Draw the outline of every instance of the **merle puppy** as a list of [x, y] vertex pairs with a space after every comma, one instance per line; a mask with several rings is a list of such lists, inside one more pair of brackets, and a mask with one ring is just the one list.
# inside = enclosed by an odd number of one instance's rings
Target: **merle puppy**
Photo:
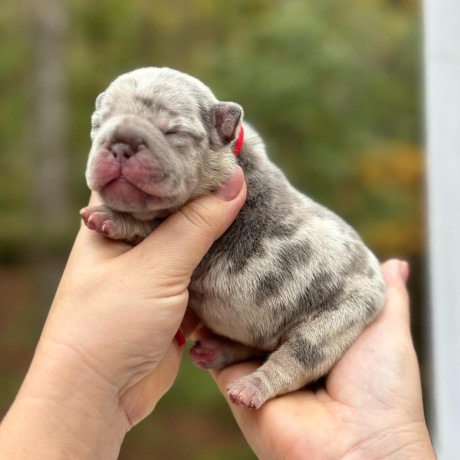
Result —
[[89, 206], [81, 211], [86, 226], [111, 238], [124, 240], [135, 244], [141, 241], [166, 217], [190, 200], [216, 189], [230, 176], [236, 162], [244, 170], [247, 187], [247, 200], [235, 221], [223, 236], [215, 242], [194, 273], [189, 286], [189, 306], [215, 335], [198, 341], [191, 349], [192, 360], [201, 368], [218, 368], [255, 356], [267, 355], [266, 360], [255, 372], [231, 383], [228, 388], [229, 397], [235, 403], [246, 408], [258, 408], [268, 399], [300, 388], [326, 374], [338, 359], [383, 306], [385, 290], [378, 262], [353, 229], [336, 215], [293, 188], [278, 168], [267, 158], [262, 140], [247, 124], [242, 125], [243, 111], [239, 104], [218, 101], [208, 87], [195, 78], [167, 68], [144, 68], [119, 76], [97, 99], [92, 121], [92, 143], [86, 175], [88, 185], [101, 199], [103, 206]]

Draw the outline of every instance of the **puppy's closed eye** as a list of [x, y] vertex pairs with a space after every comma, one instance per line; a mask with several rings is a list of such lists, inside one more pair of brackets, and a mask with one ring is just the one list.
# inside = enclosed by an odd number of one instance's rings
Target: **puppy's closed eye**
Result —
[[164, 134], [167, 136], [177, 135], [186, 134], [188, 134], [187, 133], [179, 128], [175, 127], [171, 128], [169, 128]]

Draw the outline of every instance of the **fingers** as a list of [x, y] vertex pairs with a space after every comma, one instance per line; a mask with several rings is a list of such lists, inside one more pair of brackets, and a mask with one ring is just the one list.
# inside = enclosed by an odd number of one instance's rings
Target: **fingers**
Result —
[[231, 408], [236, 407], [229, 400], [226, 389], [228, 384], [239, 378], [249, 374], [253, 372], [261, 365], [260, 361], [251, 360], [246, 362], [238, 363], [221, 369], [213, 370], [209, 371], [212, 376], [216, 382], [220, 390], [229, 402]]
[[[70, 259], [74, 258], [80, 263], [84, 265], [92, 266], [117, 257], [132, 248], [132, 246], [122, 241], [112, 240], [101, 235], [95, 231], [88, 229], [82, 219], [79, 231], [75, 240]], [[92, 192], [89, 201], [89, 205], [96, 205], [100, 204], [100, 200], [94, 192]]]
[[382, 272], [386, 283], [389, 284], [400, 284], [401, 282], [404, 284], [406, 283], [409, 277], [410, 271], [409, 266], [407, 262], [394, 259], [390, 259], [381, 265]]
[[200, 319], [190, 308], [186, 308], [188, 309], [186, 310], [180, 326], [180, 330], [181, 330], [185, 337], [189, 337], [195, 330], [200, 323]]
[[177, 375], [179, 368], [183, 351], [183, 347], [178, 347], [176, 343], [172, 343], [161, 360], [149, 374], [123, 392], [120, 397], [120, 402], [125, 412], [130, 423], [131, 427], [135, 425], [150, 414], [162, 396], [169, 390]]
[[82, 262], [86, 263], [90, 266], [115, 258], [128, 251], [133, 247], [129, 244], [122, 241], [115, 240], [105, 237], [95, 231], [88, 229], [82, 222], [73, 247], [71, 257], [77, 257]]
[[[166, 265], [161, 269], [167, 269], [167, 266], [181, 267], [184, 272], [190, 274], [216, 239], [223, 234], [233, 221], [244, 202], [246, 195], [246, 189], [242, 169], [237, 165], [235, 172], [223, 186], [212, 194], [197, 199], [190, 202], [163, 222], [150, 236], [130, 253], [132, 257], [140, 261], [144, 259], [146, 263], [160, 263]], [[81, 225], [72, 253], [77, 253], [78, 258], [86, 258], [89, 264], [93, 264], [117, 257], [127, 252], [132, 246], [124, 242], [111, 240], [88, 229], [85, 225]], [[98, 198], [92, 193], [89, 204], [98, 204]]]
[[254, 361], [248, 361], [229, 366], [225, 368], [217, 370], [211, 370], [210, 373], [217, 385], [219, 389], [224, 396], [235, 419], [247, 440], [254, 450], [260, 441], [259, 427], [259, 417], [267, 406], [263, 406], [261, 409], [254, 411], [239, 407], [230, 401], [227, 391], [227, 386], [232, 382], [239, 378], [250, 374], [256, 370], [262, 363]]
[[[166, 276], [180, 276], [189, 277], [198, 264], [215, 240], [219, 238], [231, 224], [236, 217], [245, 200], [246, 190], [243, 173], [240, 167], [236, 167], [235, 173], [230, 178], [222, 187], [212, 194], [201, 197], [188, 203], [181, 209], [169, 217], [148, 237], [129, 254], [137, 257], [137, 252], [150, 255], [150, 261], [145, 263], [155, 264], [155, 273], [162, 273]], [[155, 258], [151, 257], [155, 253]]]

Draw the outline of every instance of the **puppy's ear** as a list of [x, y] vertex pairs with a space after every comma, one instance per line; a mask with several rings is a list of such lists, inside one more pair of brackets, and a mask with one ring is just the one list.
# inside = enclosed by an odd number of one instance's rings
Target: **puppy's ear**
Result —
[[98, 111], [100, 108], [102, 103], [105, 96], [105, 92], [101, 92], [97, 97], [95, 103], [95, 110], [92, 115], [91, 120], [91, 129], [90, 136], [93, 141], [100, 126], [100, 119]]
[[212, 122], [220, 141], [223, 145], [227, 145], [237, 137], [237, 129], [243, 117], [243, 110], [241, 106], [232, 102], [219, 102], [214, 105], [213, 110]]
[[99, 109], [105, 96], [105, 92], [101, 92], [97, 97], [95, 103], [95, 108], [98, 109]]

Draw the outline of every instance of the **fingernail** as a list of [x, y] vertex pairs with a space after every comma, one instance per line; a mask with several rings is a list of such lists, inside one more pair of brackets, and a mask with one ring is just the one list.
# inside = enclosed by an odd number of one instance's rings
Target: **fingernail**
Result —
[[180, 329], [178, 329], [175, 335], [175, 339], [179, 346], [181, 347], [186, 344], [186, 339], [184, 335]]
[[237, 196], [241, 189], [243, 185], [244, 179], [244, 175], [242, 170], [237, 164], [235, 171], [225, 183], [219, 188], [214, 192], [215, 196], [225, 201], [230, 201]]
[[407, 282], [409, 278], [410, 272], [410, 268], [408, 262], [404, 261], [400, 261], [399, 266], [399, 271], [400, 275], [404, 280], [404, 282]]

